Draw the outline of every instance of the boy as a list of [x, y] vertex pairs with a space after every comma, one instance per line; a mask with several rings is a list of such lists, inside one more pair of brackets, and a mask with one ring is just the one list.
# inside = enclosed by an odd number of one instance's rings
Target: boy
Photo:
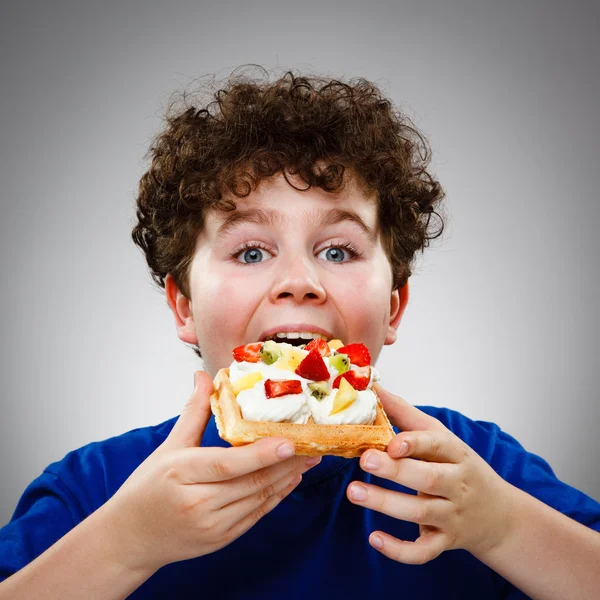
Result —
[[474, 422], [448, 409], [414, 407], [379, 387], [377, 391], [397, 433], [385, 452], [369, 450], [359, 460], [326, 456], [320, 461], [296, 455], [286, 439], [266, 439], [234, 449], [218, 437], [208, 402], [217, 369], [230, 365], [232, 348], [275, 334], [307, 332], [366, 344], [375, 362], [384, 344], [393, 344], [408, 297], [412, 258], [435, 234], [429, 231], [430, 220], [444, 193], [427, 171], [426, 143], [370, 82], [330, 82], [287, 74], [269, 85], [234, 78], [209, 106], [184, 110], [167, 118], [167, 126], [152, 148], [152, 166], [140, 181], [134, 241], [144, 250], [154, 280], [165, 290], [181, 341], [194, 345], [206, 368], [196, 373], [194, 392], [179, 418], [84, 447], [52, 465], [25, 491], [11, 521], [0, 533], [0, 598], [175, 598], [182, 597], [305, 598], [372, 597], [386, 593], [428, 598], [592, 598], [600, 588], [600, 504], [556, 479], [549, 466], [491, 423]]

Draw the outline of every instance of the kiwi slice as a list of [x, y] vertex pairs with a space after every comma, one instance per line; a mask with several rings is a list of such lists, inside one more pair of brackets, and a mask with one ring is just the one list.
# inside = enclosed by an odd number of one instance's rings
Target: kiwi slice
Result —
[[259, 352], [259, 354], [263, 362], [270, 365], [274, 363], [282, 356], [282, 352], [277, 343], [272, 340], [269, 340], [264, 343]]
[[341, 353], [337, 353], [329, 358], [329, 364], [335, 368], [338, 372], [340, 374], [344, 373], [348, 371], [350, 367], [350, 360], [348, 355]]
[[311, 391], [311, 395], [320, 401], [324, 399], [329, 393], [329, 387], [327, 381], [321, 381], [317, 382], [309, 383], [308, 387]]

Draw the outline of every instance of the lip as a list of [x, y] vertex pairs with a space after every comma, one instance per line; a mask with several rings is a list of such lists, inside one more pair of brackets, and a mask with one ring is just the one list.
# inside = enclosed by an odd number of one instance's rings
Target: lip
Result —
[[303, 323], [297, 324], [286, 324], [277, 326], [264, 331], [260, 336], [259, 341], [263, 341], [268, 337], [272, 336], [276, 333], [281, 332], [303, 332], [318, 333], [326, 336], [330, 341], [334, 337], [331, 332], [315, 325]]

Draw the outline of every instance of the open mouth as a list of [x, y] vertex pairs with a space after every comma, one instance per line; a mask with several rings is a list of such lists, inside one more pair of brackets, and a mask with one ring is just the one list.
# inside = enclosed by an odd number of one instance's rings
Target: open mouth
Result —
[[278, 332], [266, 336], [263, 341], [269, 340], [273, 340], [279, 343], [287, 343], [296, 346], [302, 346], [314, 339], [324, 339], [325, 341], [329, 341], [329, 336], [320, 333], [304, 332]]

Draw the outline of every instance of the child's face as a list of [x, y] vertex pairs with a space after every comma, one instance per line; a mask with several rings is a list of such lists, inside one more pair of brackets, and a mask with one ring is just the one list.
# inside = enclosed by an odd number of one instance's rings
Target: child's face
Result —
[[[375, 363], [383, 344], [393, 344], [407, 296], [407, 286], [400, 292], [392, 290], [392, 271], [380, 240], [376, 204], [351, 181], [337, 198], [315, 186], [304, 192], [294, 190], [280, 174], [268, 182], [264, 182], [245, 199], [235, 199], [238, 208], [234, 212], [212, 211], [207, 214], [204, 227], [199, 236], [190, 271], [190, 302], [177, 289], [171, 277], [166, 278], [167, 297], [175, 315], [179, 336], [185, 342], [199, 345], [207, 371], [214, 377], [217, 370], [231, 364], [233, 347], [260, 340], [281, 330], [325, 332], [328, 338], [339, 338], [345, 343], [362, 342], [367, 346]], [[304, 187], [299, 180], [290, 180], [298, 187]]]

